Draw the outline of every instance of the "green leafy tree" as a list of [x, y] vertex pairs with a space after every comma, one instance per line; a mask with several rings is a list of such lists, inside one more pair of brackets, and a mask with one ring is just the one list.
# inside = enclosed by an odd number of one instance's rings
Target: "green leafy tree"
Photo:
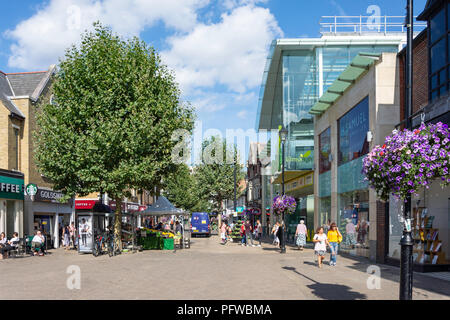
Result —
[[[243, 167], [239, 162], [239, 157], [236, 146], [228, 146], [226, 140], [223, 140], [218, 137], [213, 137], [203, 142], [202, 149], [203, 159], [202, 164], [195, 168], [195, 174], [198, 186], [197, 186], [202, 198], [209, 201], [213, 204], [213, 212], [222, 213], [222, 202], [227, 199], [234, 199], [234, 169], [236, 165], [236, 184], [244, 178]], [[243, 188], [237, 185], [237, 198], [242, 194]]]
[[38, 129], [35, 135], [37, 165], [41, 172], [54, 183], [54, 187], [61, 190], [69, 197], [75, 194], [86, 195], [92, 192], [105, 192], [116, 201], [116, 207], [114, 229], [120, 246], [121, 230], [121, 210], [122, 198], [129, 195], [129, 190], [153, 190], [161, 185], [161, 178], [176, 169], [176, 165], [171, 162], [171, 152], [175, 144], [171, 139], [172, 133], [178, 129], [185, 129], [191, 132], [193, 127], [193, 113], [192, 108], [181, 103], [179, 90], [172, 72], [162, 64], [157, 52], [137, 38], [123, 40], [109, 29], [96, 22], [93, 32], [84, 32], [80, 46], [69, 47], [61, 61], [53, 82], [54, 103], [42, 105], [38, 108], [37, 122]]
[[198, 183], [194, 174], [190, 170], [188, 166], [184, 164], [180, 164], [175, 172], [168, 175], [164, 180], [165, 184], [163, 193], [175, 206], [191, 212], [208, 212], [210, 209], [210, 205], [208, 201], [202, 198], [199, 192]]

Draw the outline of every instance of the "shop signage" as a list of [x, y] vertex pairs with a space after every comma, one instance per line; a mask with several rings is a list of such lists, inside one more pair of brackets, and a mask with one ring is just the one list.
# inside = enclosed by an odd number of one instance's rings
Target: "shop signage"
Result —
[[313, 173], [307, 175], [296, 179], [292, 181], [287, 183], [285, 187], [286, 189], [286, 191], [290, 191], [312, 185], [313, 183]]
[[24, 180], [22, 179], [5, 176], [0, 175], [0, 198], [7, 199], [12, 199], [23, 200], [24, 198]]
[[35, 184], [31, 183], [26, 186], [26, 191], [28, 195], [32, 196], [36, 195], [36, 194], [38, 190], [37, 186]]
[[[143, 211], [147, 208], [145, 206], [143, 210], [142, 211], [139, 205], [140, 204], [132, 203], [126, 203], [122, 202], [122, 211], [126, 211], [125, 210], [126, 207], [127, 211], [126, 209], [127, 212], [132, 212]], [[109, 204], [109, 205], [113, 211], [116, 209], [116, 205], [115, 201], [111, 201]]]
[[42, 189], [38, 189], [35, 197], [35, 201], [45, 201], [58, 202], [59, 199], [63, 197], [64, 194], [62, 192], [50, 190]]
[[96, 202], [95, 200], [76, 200], [75, 203], [75, 209], [80, 210], [86, 210], [93, 209], [94, 206]]

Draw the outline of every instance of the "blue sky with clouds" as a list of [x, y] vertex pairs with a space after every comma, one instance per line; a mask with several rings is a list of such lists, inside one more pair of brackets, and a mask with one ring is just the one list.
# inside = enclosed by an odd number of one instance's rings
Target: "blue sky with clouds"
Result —
[[[89, 27], [96, 19], [112, 27], [114, 31], [124, 36], [137, 35], [160, 51], [164, 61], [175, 71], [185, 99], [197, 109], [198, 119], [202, 121], [203, 129], [215, 128], [223, 132], [227, 129], [254, 129], [260, 83], [269, 45], [273, 38], [319, 37], [319, 18], [324, 15], [366, 15], [369, 5], [379, 5], [382, 15], [405, 15], [406, 0], [202, 0], [26, 0], [14, 1], [0, 0], [0, 70], [7, 72], [46, 70], [50, 64], [56, 64], [66, 47], [78, 41], [80, 32]], [[427, 0], [415, 0], [415, 14], [421, 13]]]

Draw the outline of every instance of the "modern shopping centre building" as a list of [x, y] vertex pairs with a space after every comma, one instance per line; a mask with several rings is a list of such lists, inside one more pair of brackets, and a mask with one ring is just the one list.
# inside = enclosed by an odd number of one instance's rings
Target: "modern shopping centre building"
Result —
[[[354, 59], [360, 54], [398, 53], [406, 44], [406, 30], [403, 25], [405, 17], [379, 17], [379, 24], [367, 24], [369, 17], [323, 17], [321, 24], [321, 36], [317, 38], [277, 39], [272, 43], [265, 67], [261, 89], [256, 122], [256, 130], [278, 130], [283, 126], [288, 132], [285, 148], [285, 189], [287, 194], [295, 197], [299, 201], [295, 214], [288, 217], [286, 222], [288, 226], [288, 239], [293, 239], [295, 228], [300, 218], [305, 219], [308, 229], [312, 230], [328, 221], [319, 221], [319, 217], [328, 217], [324, 220], [331, 219], [331, 215], [320, 215], [318, 198], [314, 196], [318, 175], [313, 175], [316, 169], [314, 157], [316, 147], [314, 136], [314, 114], [311, 109]], [[281, 176], [281, 159], [278, 155], [272, 166], [272, 175], [263, 182], [263, 194], [273, 196], [280, 192]], [[424, 29], [425, 23], [418, 23], [415, 30], [417, 33]], [[324, 192], [331, 192], [331, 188], [324, 188]], [[332, 195], [320, 194], [325, 198]], [[357, 79], [349, 79], [350, 84]], [[280, 147], [277, 152], [281, 152]]]

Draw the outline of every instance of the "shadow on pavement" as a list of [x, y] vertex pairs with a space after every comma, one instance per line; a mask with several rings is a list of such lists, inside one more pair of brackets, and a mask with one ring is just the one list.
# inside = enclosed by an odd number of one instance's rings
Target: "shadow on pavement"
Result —
[[[368, 259], [357, 257], [350, 257], [345, 254], [345, 258], [353, 259], [354, 263], [346, 268], [348, 268], [362, 272], [367, 273], [367, 268], [371, 265], [375, 265], [379, 267], [381, 274], [380, 273], [381, 278], [387, 280], [399, 283], [400, 275], [400, 269], [397, 267], [379, 264], [371, 263]], [[415, 272], [413, 275], [413, 288], [421, 289], [444, 295], [450, 296], [450, 282], [434, 278]]]
[[[322, 283], [318, 282], [299, 272], [293, 267], [281, 267], [286, 270], [291, 271], [301, 276], [314, 283], [315, 284], [307, 285], [308, 288], [311, 289], [313, 294], [318, 297], [327, 300], [356, 300], [367, 299], [366, 295], [352, 290], [349, 286], [327, 283]], [[306, 264], [310, 264], [309, 262]]]

